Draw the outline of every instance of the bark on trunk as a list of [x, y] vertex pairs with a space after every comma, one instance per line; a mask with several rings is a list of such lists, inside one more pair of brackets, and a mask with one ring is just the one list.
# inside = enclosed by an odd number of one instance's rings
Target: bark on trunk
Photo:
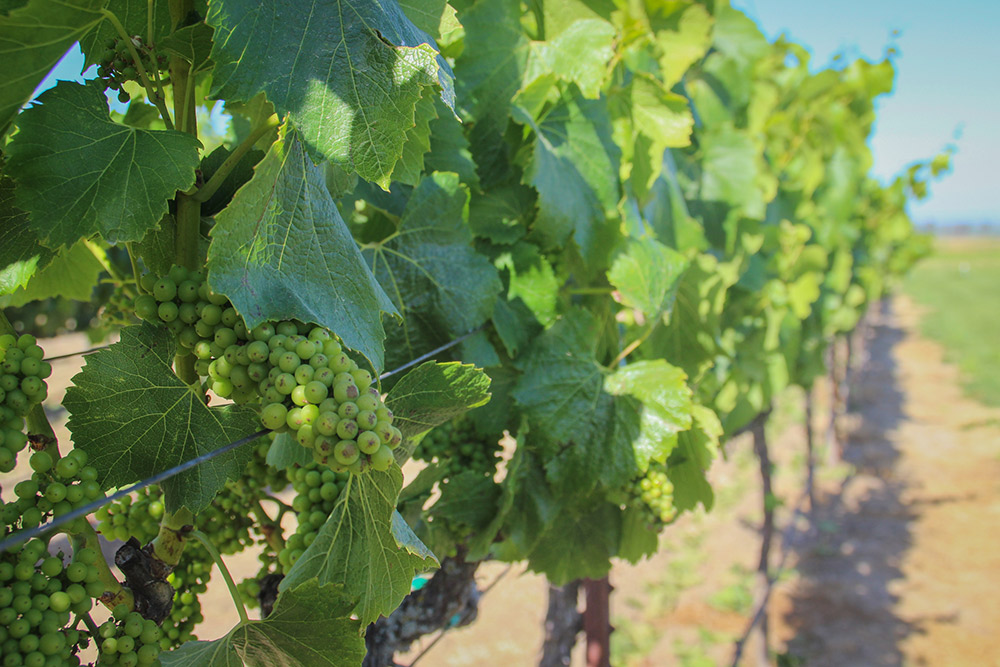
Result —
[[597, 580], [585, 580], [586, 604], [586, 611], [584, 615], [584, 628], [587, 642], [586, 661], [587, 667], [610, 667], [610, 637], [611, 629], [609, 608], [611, 587], [608, 577]]
[[550, 584], [548, 588], [548, 605], [545, 623], [545, 635], [539, 667], [564, 667], [570, 665], [571, 654], [579, 633], [583, 629], [582, 616], [578, 608], [580, 580], [569, 583], [562, 587], [557, 587]]

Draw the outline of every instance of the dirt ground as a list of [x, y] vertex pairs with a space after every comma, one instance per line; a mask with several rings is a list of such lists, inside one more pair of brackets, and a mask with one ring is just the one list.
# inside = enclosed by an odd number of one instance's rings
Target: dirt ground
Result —
[[[820, 501], [811, 523], [793, 511], [803, 508], [803, 449], [801, 393], [790, 393], [768, 431], [776, 467], [776, 494], [785, 501], [777, 511], [777, 526], [784, 540], [774, 545], [772, 567], [779, 575], [770, 611], [771, 650], [785, 655], [781, 664], [819, 666], [914, 665], [1000, 666], [1000, 410], [987, 408], [962, 395], [956, 368], [944, 363], [942, 348], [916, 334], [919, 312], [905, 297], [897, 297], [872, 323], [851, 387], [851, 411], [843, 421], [848, 438], [842, 463], [826, 464], [819, 472]], [[759, 548], [757, 529], [761, 519], [759, 481], [749, 438], [739, 438], [727, 445], [728, 457], [711, 471], [718, 494], [715, 511], [686, 516], [667, 532], [659, 555], [634, 566], [621, 563], [611, 572], [617, 665], [650, 667], [730, 664], [734, 640], [743, 633], [750, 611], [749, 592]], [[489, 562], [479, 569], [482, 587], [503, 577], [483, 598], [476, 623], [448, 633], [419, 660], [422, 667], [467, 665], [516, 667], [537, 664], [546, 598], [545, 579], [519, 568]], [[202, 605], [208, 622], [198, 634], [205, 640], [223, 635], [239, 619], [217, 572]], [[58, 404], [60, 377], [67, 381], [82, 365], [78, 358], [56, 364], [51, 403]], [[63, 337], [46, 348], [50, 355], [88, 347], [82, 337]], [[252, 554], [226, 559], [236, 578], [257, 568]], [[826, 426], [825, 398], [820, 390], [814, 424], [820, 437]], [[406, 666], [429, 640], [399, 661]], [[583, 664], [582, 647], [578, 645], [573, 664]]]

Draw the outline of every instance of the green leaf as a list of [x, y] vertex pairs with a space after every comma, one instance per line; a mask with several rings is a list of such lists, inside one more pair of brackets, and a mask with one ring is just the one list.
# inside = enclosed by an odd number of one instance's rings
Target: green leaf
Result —
[[449, 478], [441, 487], [441, 495], [431, 508], [430, 511], [435, 520], [441, 519], [472, 529], [473, 533], [477, 533], [488, 525], [494, 516], [501, 492], [500, 488], [492, 479], [472, 470], [467, 470]]
[[381, 615], [388, 616], [409, 592], [414, 573], [438, 566], [437, 561], [416, 538], [395, 511], [396, 503], [402, 483], [402, 472], [395, 466], [385, 473], [375, 472], [353, 477], [341, 494], [329, 518], [319, 531], [317, 536], [281, 582], [279, 590], [286, 591], [315, 578], [320, 585], [332, 583], [342, 585], [351, 598], [359, 600], [354, 610], [363, 627], [374, 621]]
[[686, 376], [684, 372], [661, 359], [632, 363], [617, 370], [608, 377], [605, 383], [606, 390], [615, 396], [635, 398], [634, 405], [640, 415], [640, 429], [637, 437], [630, 441], [639, 470], [645, 471], [651, 460], [664, 462], [677, 443], [677, 433], [691, 428], [692, 392], [685, 382]]
[[474, 193], [470, 203], [469, 225], [474, 234], [499, 244], [512, 244], [525, 236], [530, 222], [535, 216], [535, 192], [530, 188], [517, 183], [507, 185], [492, 187], [481, 193]]
[[590, 313], [579, 308], [573, 309], [537, 338], [529, 349], [515, 364], [523, 374], [512, 394], [532, 423], [532, 433], [554, 443], [588, 443], [603, 436], [609, 414], [611, 399], [603, 390], [605, 371], [597, 362], [594, 356], [599, 333], [598, 324]]
[[534, 129], [533, 152], [524, 174], [524, 182], [533, 186], [538, 192], [538, 212], [533, 231], [543, 240], [546, 248], [562, 247], [570, 237], [574, 239], [588, 265], [597, 268], [605, 266], [618, 234], [617, 224], [608, 219], [611, 215], [617, 217], [616, 208], [620, 196], [619, 179], [619, 150], [611, 138], [611, 128], [606, 105], [600, 101], [585, 100], [577, 94], [566, 97], [555, 107], [551, 109], [540, 123], [518, 110], [516, 118]]
[[626, 250], [616, 258], [608, 274], [608, 279], [621, 295], [622, 303], [628, 307], [638, 309], [651, 321], [664, 315], [669, 316], [675, 301], [679, 279], [688, 266], [688, 261], [684, 256], [651, 238], [645, 238], [640, 240], [630, 240]]
[[28, 101], [37, 86], [71, 46], [102, 21], [101, 11], [107, 0], [68, 0], [58, 3], [42, 0], [33, 0], [5, 15], [0, 15], [0, 62], [3, 62], [6, 74], [0, 82], [0, 139], [5, 134], [9, 125], [23, 104]]
[[704, 6], [693, 2], [689, 3], [677, 3], [663, 4], [656, 8], [661, 11], [650, 17], [650, 23], [655, 35], [655, 41], [660, 50], [659, 64], [665, 87], [669, 89], [682, 79], [689, 67], [703, 57], [711, 44], [713, 19]]
[[377, 372], [382, 369], [384, 332], [379, 314], [383, 311], [396, 314], [396, 310], [368, 268], [326, 188], [323, 170], [312, 163], [306, 154], [296, 132], [290, 131], [284, 139], [275, 143], [255, 169], [254, 178], [236, 193], [231, 204], [217, 215], [208, 256], [209, 281], [213, 288], [229, 297], [250, 328], [269, 320], [297, 319], [318, 324], [335, 332], [347, 346], [365, 355]]
[[431, 429], [489, 401], [490, 377], [480, 369], [459, 362], [441, 363], [427, 361], [409, 372], [394, 385], [386, 399], [386, 405], [394, 414], [393, 424], [402, 432], [406, 449], [411, 452], [415, 445], [412, 441]]
[[488, 320], [501, 285], [495, 268], [470, 245], [471, 238], [466, 221], [468, 213], [468, 192], [454, 173], [435, 173], [423, 180], [413, 192], [404, 210], [397, 233], [386, 242], [365, 249], [364, 253], [374, 273], [403, 317], [401, 326], [388, 328], [387, 363], [390, 367], [405, 362], [471, 331]]
[[645, 512], [635, 507], [628, 507], [623, 514], [621, 540], [618, 550], [617, 556], [635, 564], [643, 558], [652, 555], [659, 550], [659, 532], [649, 525]]
[[284, 470], [295, 465], [306, 466], [313, 462], [312, 451], [302, 446], [288, 432], [277, 434], [268, 449], [266, 457], [266, 463], [277, 470]]
[[564, 507], [549, 521], [549, 527], [541, 536], [528, 556], [529, 568], [545, 575], [553, 585], [560, 586], [579, 578], [601, 578], [610, 570], [612, 557], [616, 555], [621, 536], [621, 510], [615, 505], [601, 500], [585, 508]]
[[175, 55], [191, 63], [195, 72], [201, 71], [211, 65], [210, 60], [210, 55], [213, 43], [212, 39], [214, 30], [203, 22], [195, 24], [178, 29], [160, 41], [157, 47], [158, 52]]
[[437, 39], [460, 26], [457, 21], [455, 9], [445, 0], [399, 0], [399, 5], [418, 29]]
[[14, 182], [4, 173], [0, 178], [0, 268], [0, 296], [10, 294], [19, 288], [25, 286], [34, 274], [45, 267], [55, 257], [55, 253], [39, 243], [36, 233], [31, 227], [28, 214], [17, 207], [14, 201]]
[[534, 315], [538, 322], [544, 325], [552, 323], [556, 318], [559, 292], [563, 282], [555, 275], [553, 267], [533, 243], [521, 242], [512, 247], [509, 253], [504, 253], [497, 258], [496, 264], [499, 269], [507, 271], [508, 290], [507, 295], [508, 300], [520, 299]]
[[608, 73], [608, 64], [614, 54], [614, 43], [617, 35], [614, 26], [605, 20], [594, 18], [586, 18], [574, 22], [548, 42], [533, 42], [525, 76], [525, 84], [544, 74], [552, 74], [565, 81], [576, 84], [584, 98], [596, 99], [600, 96], [601, 88]]
[[[417, 103], [415, 109], [415, 124], [407, 131], [401, 157], [393, 169], [391, 180], [414, 186], [419, 182], [424, 168], [424, 156], [430, 149], [430, 122], [438, 116], [435, 107], [435, 97], [425, 94]], [[453, 115], [449, 109], [448, 114]]]
[[765, 203], [762, 190], [758, 187], [759, 157], [762, 151], [752, 136], [724, 126], [703, 134], [700, 138], [703, 153], [700, 198], [706, 202], [721, 202], [740, 211], [746, 216], [763, 220]]
[[[169, 2], [158, 1], [151, 4], [148, 0], [107, 0], [107, 9], [117, 17], [129, 35], [140, 35], [144, 41], [148, 38], [148, 7], [154, 6], [153, 41], [159, 46], [160, 40], [171, 32], [173, 27], [169, 9]], [[86, 66], [98, 63], [109, 41], [118, 39], [120, 35], [110, 21], [103, 21], [96, 29], [80, 40]]]
[[65, 248], [59, 251], [46, 266], [37, 272], [24, 287], [15, 291], [11, 296], [9, 306], [20, 307], [30, 302], [57, 297], [63, 297], [78, 301], [89, 302], [103, 267], [82, 241], [70, 248]]
[[[325, 158], [351, 168], [362, 177], [388, 190], [390, 174], [401, 156], [405, 135], [414, 125], [414, 108], [427, 86], [440, 85], [443, 99], [452, 107], [454, 94], [450, 65], [435, 52], [433, 39], [411, 23], [395, 1], [343, 0], [337, 3], [311, 3], [307, 8], [295, 0], [277, 0], [263, 4], [252, 0], [219, 0], [210, 4], [207, 21], [216, 30], [212, 55], [214, 63], [212, 96], [228, 100], [248, 101], [263, 91], [282, 117], [288, 113], [314, 159]], [[263, 48], [270, 55], [266, 58], [257, 57]]]
[[167, 203], [178, 190], [186, 190], [194, 184], [200, 144], [195, 137], [182, 132], [139, 130], [110, 121], [106, 99], [97, 87], [61, 81], [56, 87], [42, 94], [34, 105], [18, 117], [19, 132], [8, 145], [9, 172], [17, 183], [16, 196], [18, 205], [31, 214], [31, 223], [44, 244], [52, 248], [72, 245], [81, 238], [100, 233], [109, 244], [141, 240], [167, 211]]
[[424, 157], [425, 170], [429, 173], [436, 171], [457, 173], [462, 181], [474, 192], [478, 191], [480, 186], [475, 164], [470, 149], [469, 143], [464, 134], [462, 124], [440, 99], [435, 100], [437, 117], [430, 122], [431, 139], [430, 150]]
[[504, 161], [503, 135], [507, 127], [511, 101], [521, 86], [530, 50], [530, 42], [520, 26], [521, 4], [518, 0], [495, 0], [490, 2], [478, 2], [460, 13], [459, 18], [465, 30], [465, 43], [476, 48], [466, 48], [456, 62], [456, 76], [459, 105], [475, 123], [472, 127], [470, 139], [481, 179], [490, 184], [492, 179], [485, 176], [494, 169], [495, 163]]
[[656, 328], [646, 344], [652, 356], [662, 358], [682, 368], [694, 382], [698, 381], [706, 370], [711, 366], [720, 346], [718, 340], [722, 328], [721, 316], [729, 286], [736, 280], [731, 269], [725, 269], [712, 255], [700, 254], [694, 259], [679, 280], [674, 307], [667, 325]]
[[168, 653], [161, 653], [160, 660], [165, 667], [269, 667], [279, 665], [283, 667], [352, 667], [360, 664], [366, 652], [361, 623], [349, 617], [355, 601], [340, 586], [307, 581], [300, 586], [286, 590], [279, 596], [272, 612], [266, 619], [240, 623], [223, 638], [213, 641], [191, 641]]
[[[233, 406], [209, 407], [204, 403], [200, 392], [178, 379], [171, 369], [175, 350], [174, 336], [164, 329], [145, 324], [122, 328], [120, 341], [106, 349], [88, 356], [83, 370], [74, 377], [63, 404], [70, 415], [68, 426], [76, 446], [89, 454], [91, 464], [101, 472], [100, 482], [103, 488], [120, 487], [155, 474], [252, 434], [259, 428], [259, 419], [253, 410]], [[167, 511], [172, 512], [183, 506], [196, 513], [208, 505], [227, 481], [238, 479], [252, 456], [252, 447], [241, 447], [223, 454], [163, 482]]]
[[719, 439], [723, 433], [723, 427], [715, 413], [702, 405], [692, 406], [693, 428], [678, 435], [678, 445], [668, 461], [667, 474], [674, 488], [673, 498], [675, 507], [679, 510], [693, 510], [699, 502], [709, 511], [713, 507], [714, 495], [711, 485], [707, 480], [705, 474], [713, 459], [719, 455]]

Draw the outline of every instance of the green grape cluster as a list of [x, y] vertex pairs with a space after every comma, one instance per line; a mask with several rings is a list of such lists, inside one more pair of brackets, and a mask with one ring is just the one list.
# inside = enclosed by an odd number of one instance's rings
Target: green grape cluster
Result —
[[115, 287], [97, 315], [105, 326], [121, 327], [134, 323], [133, 317], [134, 313], [134, 299], [132, 295], [134, 284], [120, 284]]
[[650, 465], [645, 474], [633, 480], [629, 493], [631, 501], [642, 507], [650, 525], [661, 526], [669, 523], [677, 517], [677, 510], [673, 503], [673, 486], [667, 475], [665, 465], [650, 461]]
[[[35, 451], [28, 461], [34, 472], [30, 478], [19, 482], [13, 488], [16, 499], [3, 505], [0, 513], [7, 530], [34, 528], [52, 517], [60, 517], [97, 499], [104, 495], [97, 480], [98, 474], [96, 468], [87, 465], [88, 455], [84, 450], [74, 449], [56, 461], [48, 451]], [[85, 518], [81, 517], [68, 524], [68, 530], [77, 532]]]
[[292, 321], [261, 324], [250, 331], [226, 297], [212, 293], [202, 275], [174, 265], [167, 276], [157, 279], [147, 274], [140, 283], [150, 293], [136, 297], [135, 312], [142, 319], [166, 325], [176, 335], [182, 349], [190, 350], [196, 357], [195, 368], [214, 393], [238, 404], [259, 404], [263, 427], [278, 432], [292, 431], [297, 442], [311, 451], [315, 461], [337, 470], [361, 474], [369, 469], [386, 470], [395, 462], [392, 450], [402, 443], [402, 434], [393, 424], [393, 413], [385, 406], [369, 372], [362, 369], [346, 353], [335, 335], [326, 329]]
[[296, 494], [292, 502], [292, 507], [298, 518], [296, 530], [287, 540], [284, 548], [278, 553], [278, 563], [285, 574], [316, 538], [320, 529], [329, 517], [349, 479], [348, 474], [335, 472], [327, 468], [321, 468], [316, 463], [308, 466], [291, 468], [286, 472]]
[[209, 583], [213, 561], [208, 553], [200, 544], [188, 543], [179, 562], [167, 579], [176, 591], [169, 617], [164, 623], [165, 630], [160, 640], [160, 646], [164, 651], [198, 638], [194, 633], [195, 627], [204, 621], [199, 596], [206, 591]]
[[[118, 91], [118, 98], [121, 103], [128, 103], [130, 99], [129, 94], [121, 88], [126, 81], [139, 81], [139, 72], [126, 41], [121, 38], [107, 40], [105, 44], [105, 50], [102, 54], [98, 66], [98, 74], [105, 88]], [[166, 55], [155, 55], [151, 44], [146, 44], [141, 37], [136, 35], [129, 39], [139, 56], [148, 75], [152, 76], [153, 70], [160, 71], [166, 69], [169, 63]]]
[[33, 407], [43, 401], [47, 395], [46, 379], [52, 374], [51, 365], [43, 360], [44, 353], [34, 337], [27, 334], [16, 337], [10, 334], [0, 335], [0, 472], [10, 472], [15, 467], [17, 454], [28, 444], [24, 431], [24, 418]]
[[0, 554], [0, 653], [6, 665], [30, 665], [41, 667], [79, 665], [78, 651], [88, 644], [88, 635], [70, 626], [71, 614], [78, 616], [89, 613], [99, 574], [95, 564], [101, 555], [91, 548], [80, 548], [74, 555], [72, 562], [66, 565], [63, 554], [50, 555], [47, 541], [32, 538], [16, 551], [11, 550]]
[[107, 540], [127, 541], [130, 537], [134, 537], [142, 544], [146, 544], [157, 536], [160, 522], [165, 510], [159, 487], [150, 486], [123, 497], [116, 501], [103, 506], [94, 513], [98, 522], [97, 531]]
[[477, 430], [473, 421], [465, 417], [460, 417], [435, 428], [425, 435], [413, 452], [413, 458], [430, 463], [436, 461], [446, 472], [445, 478], [449, 478], [466, 471], [471, 471], [484, 476], [492, 477], [496, 470], [503, 449], [499, 442], [499, 435], [491, 436], [483, 436]]
[[112, 612], [112, 616], [98, 628], [97, 640], [99, 652], [96, 665], [105, 666], [134, 667], [138, 665], [159, 665], [160, 644], [163, 634], [159, 626], [152, 620], [144, 619], [140, 613], [130, 610], [126, 604], [118, 604]]

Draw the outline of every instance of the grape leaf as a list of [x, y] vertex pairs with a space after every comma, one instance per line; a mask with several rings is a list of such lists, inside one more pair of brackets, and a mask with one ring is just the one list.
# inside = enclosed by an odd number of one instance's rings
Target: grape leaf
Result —
[[418, 29], [437, 39], [456, 24], [455, 11], [446, 0], [399, 0], [399, 5]]
[[480, 177], [487, 185], [492, 185], [489, 175], [497, 161], [503, 162], [504, 150], [502, 136], [506, 129], [512, 99], [521, 86], [530, 50], [530, 41], [523, 32], [520, 25], [521, 5], [518, 0], [496, 0], [489, 2], [476, 2], [458, 15], [465, 30], [465, 43], [477, 47], [465, 49], [456, 62], [457, 89], [460, 105], [475, 122], [471, 129], [470, 141]]
[[393, 386], [386, 399], [386, 405], [394, 414], [393, 424], [402, 432], [404, 439], [403, 449], [408, 457], [416, 444], [415, 439], [431, 429], [489, 401], [490, 376], [474, 366], [457, 362], [443, 363], [428, 361], [409, 372]]
[[[394, 166], [401, 157], [405, 134], [414, 124], [414, 109], [426, 86], [440, 85], [442, 98], [453, 107], [454, 92], [450, 65], [435, 52], [433, 39], [412, 24], [394, 0], [340, 0], [334, 3], [312, 2], [306, 6], [296, 0], [277, 0], [263, 4], [252, 0], [221, 0], [211, 3], [206, 22], [216, 29], [212, 57], [214, 63], [212, 96], [228, 100], [246, 101], [263, 91], [281, 116], [288, 114], [293, 125], [299, 129], [311, 155], [318, 161], [323, 158], [348, 166], [362, 177], [387, 189]], [[267, 59], [256, 56], [263, 48], [270, 54]]]
[[28, 214], [17, 207], [14, 201], [14, 182], [5, 174], [0, 176], [0, 296], [10, 294], [27, 283], [36, 272], [41, 270], [55, 257], [55, 253], [38, 242], [37, 236], [30, 225]]
[[538, 212], [533, 231], [543, 240], [545, 249], [561, 247], [572, 236], [589, 266], [599, 268], [605, 266], [617, 235], [617, 224], [609, 221], [609, 216], [616, 216], [616, 207], [620, 197], [619, 184], [619, 149], [612, 141], [611, 128], [606, 106], [600, 101], [585, 100], [577, 94], [569, 94], [548, 112], [540, 123], [519, 108], [515, 108], [515, 119], [534, 130], [533, 152], [524, 174], [524, 182], [533, 186], [538, 192]]
[[520, 299], [542, 325], [547, 325], [553, 322], [556, 316], [559, 294], [562, 282], [547, 259], [539, 252], [538, 247], [531, 243], [521, 242], [513, 246], [510, 251], [502, 254], [495, 261], [497, 268], [507, 271], [508, 300]]
[[213, 29], [202, 21], [179, 29], [170, 34], [158, 43], [158, 52], [172, 54], [182, 58], [192, 64], [192, 69], [196, 72], [206, 69], [212, 64], [209, 59], [212, 46]]
[[457, 173], [462, 181], [474, 192], [478, 191], [480, 186], [475, 164], [470, 149], [469, 143], [464, 134], [462, 124], [439, 98], [435, 100], [437, 117], [430, 122], [431, 139], [430, 150], [424, 157], [425, 170], [429, 173], [436, 171]]
[[654, 330], [646, 345], [652, 355], [662, 358], [682, 368], [693, 381], [697, 382], [711, 365], [719, 349], [718, 335], [722, 328], [721, 316], [729, 286], [736, 280], [731, 269], [727, 269], [711, 255], [701, 254], [694, 259], [679, 279], [674, 307], [668, 323]]
[[322, 585], [313, 580], [285, 591], [279, 596], [272, 612], [266, 619], [241, 622], [224, 637], [214, 641], [191, 641], [170, 652], [160, 654], [160, 662], [166, 667], [270, 667], [279, 665], [283, 667], [352, 667], [361, 663], [366, 653], [361, 624], [349, 616], [355, 602], [341, 587], [333, 584]]
[[683, 255], [651, 238], [645, 238], [640, 240], [631, 239], [625, 251], [617, 257], [608, 273], [608, 281], [620, 292], [623, 305], [641, 310], [648, 321], [670, 314], [676, 297], [678, 281], [687, 267], [687, 261]]
[[511, 244], [525, 236], [530, 221], [535, 217], [535, 192], [528, 187], [515, 183], [508, 185], [493, 187], [482, 193], [474, 193], [470, 203], [470, 227], [476, 236], [486, 238], [498, 244]]
[[[433, 97], [426, 93], [417, 103], [415, 107], [415, 123], [406, 133], [406, 137], [400, 160], [396, 163], [391, 176], [392, 181], [414, 186], [419, 182], [424, 166], [425, 155], [430, 149], [431, 142], [430, 133], [430, 124], [437, 114]], [[454, 116], [450, 111], [446, 111], [450, 115]]]
[[321, 527], [315, 539], [289, 571], [278, 588], [284, 592], [316, 577], [320, 585], [331, 583], [343, 585], [346, 592], [359, 601], [354, 611], [363, 627], [374, 621], [381, 615], [388, 616], [409, 592], [414, 573], [437, 566], [437, 560], [420, 542], [401, 518], [394, 519], [396, 503], [402, 484], [402, 473], [394, 465], [387, 473], [372, 472], [359, 476], [352, 476], [326, 523]]
[[607, 378], [605, 385], [607, 392], [620, 397], [630, 397], [636, 400], [628, 403], [634, 406], [640, 417], [640, 429], [637, 437], [631, 438], [631, 445], [639, 469], [645, 471], [651, 459], [664, 462], [676, 445], [678, 433], [691, 428], [692, 392], [685, 382], [686, 376], [682, 370], [672, 366], [662, 359], [635, 362], [618, 369]]
[[9, 124], [23, 104], [28, 101], [37, 86], [71, 46], [102, 21], [101, 10], [108, 0], [67, 0], [58, 4], [44, 0], [33, 0], [5, 15], [0, 15], [0, 59], [7, 74], [0, 83], [0, 139], [5, 134]]
[[533, 425], [532, 434], [554, 443], [574, 443], [582, 446], [603, 436], [610, 413], [611, 397], [603, 391], [604, 371], [594, 357], [599, 330], [597, 322], [589, 312], [578, 308], [569, 312], [536, 339], [527, 352], [514, 363], [523, 374], [512, 394]]
[[46, 266], [35, 273], [24, 287], [17, 290], [11, 294], [9, 305], [19, 307], [32, 301], [61, 297], [86, 302], [91, 300], [93, 289], [97, 284], [100, 273], [105, 269], [82, 241], [70, 248], [64, 248], [58, 252]]
[[38, 97], [38, 102], [18, 117], [19, 132], [8, 145], [8, 171], [17, 184], [16, 199], [19, 206], [30, 213], [32, 224], [44, 244], [52, 248], [73, 244], [79, 239], [99, 232], [110, 243], [140, 241], [168, 210], [167, 200], [193, 185], [199, 160], [197, 139], [189, 134], [172, 131], [139, 130], [112, 122], [108, 115], [107, 101], [97, 86], [62, 82]]
[[[76, 446], [89, 454], [91, 464], [101, 472], [99, 480], [103, 488], [119, 487], [155, 474], [252, 434], [259, 428], [259, 419], [252, 409], [231, 406], [209, 407], [202, 401], [200, 392], [181, 381], [171, 370], [175, 349], [174, 337], [167, 330], [147, 324], [122, 328], [120, 341], [88, 357], [82, 371], [74, 377], [63, 404], [70, 415], [68, 426]], [[252, 456], [252, 447], [239, 447], [162, 482], [167, 510], [172, 512], [183, 506], [195, 513], [207, 506], [227, 481], [238, 479]]]
[[659, 63], [665, 86], [671, 88], [682, 79], [684, 74], [692, 64], [702, 58], [711, 45], [713, 20], [705, 6], [693, 2], [656, 5], [657, 13], [650, 17], [650, 23], [655, 35], [655, 41], [660, 50]]
[[615, 28], [607, 21], [595, 18], [585, 18], [574, 22], [552, 39], [545, 42], [533, 42], [525, 74], [525, 85], [540, 76], [551, 73], [562, 80], [576, 84], [584, 98], [597, 99], [600, 95], [601, 87], [608, 73], [608, 63], [614, 55]]
[[[139, 35], [145, 41], [148, 36], [148, 7], [154, 7], [153, 40], [159, 47], [160, 39], [170, 33], [173, 27], [168, 2], [157, 2], [151, 3], [147, 0], [107, 0], [107, 9], [113, 13], [123, 25], [129, 35]], [[98, 63], [109, 42], [118, 39], [120, 35], [110, 21], [104, 21], [79, 42], [85, 57], [85, 66]]]
[[404, 210], [397, 233], [384, 242], [365, 249], [364, 254], [377, 278], [403, 316], [402, 324], [388, 328], [387, 365], [394, 367], [469, 332], [488, 320], [501, 285], [495, 268], [470, 245], [470, 235], [466, 221], [468, 213], [468, 191], [453, 173], [437, 173], [425, 178], [413, 192]]
[[378, 372], [382, 369], [384, 332], [380, 317], [381, 311], [397, 314], [395, 308], [369, 270], [326, 187], [323, 170], [312, 163], [294, 130], [274, 144], [256, 167], [254, 177], [236, 193], [230, 205], [217, 215], [208, 256], [209, 282], [215, 290], [228, 296], [251, 329], [262, 322], [294, 318], [319, 324], [337, 333], [347, 346], [362, 353]]
[[590, 506], [579, 508], [562, 506], [552, 518], [528, 555], [528, 564], [530, 569], [544, 574], [553, 585], [560, 586], [572, 580], [585, 577], [597, 579], [604, 576], [610, 570], [611, 559], [616, 553], [621, 537], [621, 510], [614, 504], [599, 500]]
[[284, 470], [295, 465], [306, 466], [313, 462], [313, 456], [310, 450], [300, 445], [290, 433], [278, 433], [267, 450], [266, 463], [278, 470]]
[[723, 434], [723, 428], [717, 416], [708, 408], [697, 404], [692, 407], [693, 424], [691, 429], [683, 432], [679, 435], [677, 447], [668, 461], [667, 474], [674, 488], [673, 499], [675, 508], [682, 511], [694, 509], [700, 501], [707, 511], [712, 509], [714, 501], [714, 494], [711, 485], [706, 478], [705, 473], [713, 459], [719, 455], [719, 439]]

